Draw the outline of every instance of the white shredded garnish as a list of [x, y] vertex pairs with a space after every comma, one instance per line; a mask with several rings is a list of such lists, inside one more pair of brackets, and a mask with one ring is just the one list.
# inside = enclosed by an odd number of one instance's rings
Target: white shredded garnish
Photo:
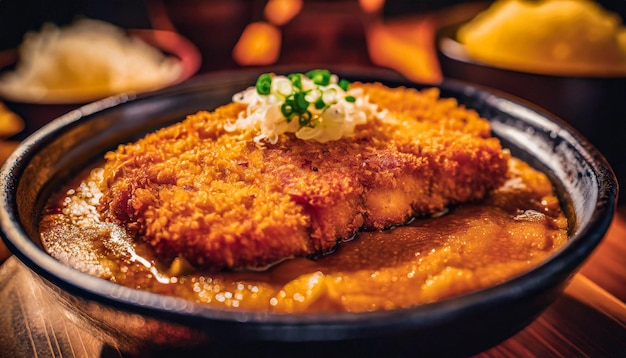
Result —
[[[226, 131], [234, 131], [238, 129], [256, 128], [259, 132], [253, 140], [257, 143], [265, 140], [273, 144], [277, 142], [280, 135], [286, 133], [294, 133], [297, 138], [305, 140], [314, 140], [323, 143], [353, 136], [356, 126], [366, 123], [368, 119], [376, 113], [377, 106], [369, 102], [368, 97], [363, 94], [363, 90], [358, 88], [345, 90], [340, 86], [338, 76], [323, 70], [318, 70], [326, 73], [329, 77], [321, 84], [302, 74], [293, 74], [289, 76], [270, 75], [266, 74], [267, 86], [266, 94], [259, 93], [258, 84], [234, 95], [232, 101], [247, 104], [247, 109], [240, 113], [236, 121], [225, 126]], [[299, 76], [299, 80], [292, 77]]]

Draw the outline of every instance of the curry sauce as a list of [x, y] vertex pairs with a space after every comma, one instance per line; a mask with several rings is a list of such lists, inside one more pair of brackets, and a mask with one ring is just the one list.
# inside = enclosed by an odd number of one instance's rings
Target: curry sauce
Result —
[[52, 199], [41, 222], [40, 231], [45, 249], [58, 260], [79, 270], [131, 288], [180, 297], [212, 306], [276, 312], [355, 312], [394, 309], [432, 302], [456, 296], [500, 283], [531, 269], [545, 260], [567, 241], [567, 222], [547, 176], [513, 157], [509, 163], [508, 181], [481, 202], [464, 204], [427, 218], [415, 218], [405, 225], [379, 231], [360, 232], [350, 240], [339, 243], [333, 252], [311, 257], [291, 258], [262, 269], [212, 272], [197, 270], [180, 258], [168, 263], [160, 261], [150, 248], [135, 238], [119, 225], [101, 222], [95, 206], [99, 198], [98, 185], [88, 180], [94, 173], [83, 175], [79, 182], [68, 185], [58, 196]]

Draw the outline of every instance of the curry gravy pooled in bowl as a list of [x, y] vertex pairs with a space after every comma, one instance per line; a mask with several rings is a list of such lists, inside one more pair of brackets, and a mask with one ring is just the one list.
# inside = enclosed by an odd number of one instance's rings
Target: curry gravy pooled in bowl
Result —
[[489, 121], [451, 99], [440, 98], [438, 89], [391, 88], [378, 83], [349, 83], [323, 69], [301, 74], [261, 74], [255, 86], [233, 95], [233, 102], [210, 112], [191, 113], [185, 120], [152, 133], [133, 143], [123, 144], [50, 199], [39, 229], [46, 251], [69, 266], [125, 286], [221, 307], [277, 312], [357, 312], [396, 309], [438, 301], [502, 283], [540, 264], [567, 241], [567, 222], [547, 176], [512, 156], [490, 132]]

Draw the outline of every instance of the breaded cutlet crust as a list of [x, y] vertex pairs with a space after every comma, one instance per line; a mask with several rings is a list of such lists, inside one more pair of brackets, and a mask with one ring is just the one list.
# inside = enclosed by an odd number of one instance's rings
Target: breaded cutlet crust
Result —
[[380, 84], [355, 83], [385, 114], [382, 119], [374, 118], [356, 128], [355, 136], [323, 144], [315, 141], [303, 141], [290, 134], [281, 135], [277, 143], [255, 144], [253, 129], [225, 132], [224, 124], [234, 121], [245, 106], [233, 102], [210, 112], [200, 112], [107, 154], [99, 210], [104, 220], [120, 223], [151, 245], [159, 255], [167, 259], [181, 256], [196, 266], [215, 269], [263, 266], [285, 258], [330, 250], [342, 239], [348, 238], [361, 229], [380, 229], [404, 223], [410, 216], [436, 213], [451, 205], [481, 199], [505, 180], [509, 155], [490, 134], [489, 123], [473, 111], [459, 106], [454, 99], [440, 99], [438, 89], [419, 90], [404, 88], [388, 88]]

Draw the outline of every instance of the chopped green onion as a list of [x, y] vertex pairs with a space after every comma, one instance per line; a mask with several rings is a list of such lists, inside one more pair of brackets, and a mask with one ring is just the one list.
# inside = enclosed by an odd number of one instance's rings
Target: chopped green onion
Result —
[[260, 75], [256, 83], [256, 89], [258, 93], [262, 95], [266, 95], [270, 94], [271, 88], [272, 77], [270, 73], [265, 73], [261, 75]]
[[314, 70], [307, 72], [306, 76], [312, 80], [316, 85], [320, 85], [325, 86], [329, 84], [330, 82], [331, 75], [330, 71], [322, 69], [316, 69], [318, 70]]
[[287, 122], [290, 122], [294, 111], [294, 109], [291, 103], [293, 102], [284, 102], [281, 106], [281, 111], [283, 115], [287, 120]]
[[347, 91], [349, 87], [350, 83], [348, 80], [344, 79], [340, 79], [338, 83], [338, 85], [342, 90]]
[[304, 111], [299, 117], [299, 124], [302, 128], [311, 124], [311, 121], [312, 115], [310, 111]]
[[319, 110], [324, 108], [326, 105], [326, 104], [322, 98], [321, 96], [316, 100], [315, 104], [315, 108]]
[[[355, 97], [346, 93], [350, 85], [348, 80], [339, 78], [326, 69], [316, 69], [305, 73], [292, 73], [285, 76], [278, 76], [272, 73], [264, 73], [259, 76], [254, 90], [261, 96], [260, 100], [277, 106], [288, 124], [297, 119], [300, 128], [315, 128], [324, 122], [325, 111], [342, 102], [356, 103]], [[318, 132], [323, 133], [331, 128], [323, 128]], [[334, 119], [338, 114], [333, 112], [330, 116]], [[290, 131], [298, 132], [291, 129], [295, 126], [288, 126]], [[269, 138], [266, 134], [263, 138]], [[314, 135], [319, 137], [319, 133]]]
[[307, 109], [309, 105], [309, 102], [305, 99], [306, 93], [304, 92], [296, 92], [294, 95], [294, 107], [296, 112], [300, 113], [304, 113]]
[[293, 86], [291, 82], [287, 79], [283, 77], [278, 77], [273, 79], [272, 84], [271, 93], [272, 91], [281, 96], [285, 97], [287, 96], [293, 92]]
[[292, 73], [288, 75], [288, 79], [291, 81], [293, 86], [299, 89], [302, 89], [302, 78], [301, 80], [302, 74], [298, 73]]

